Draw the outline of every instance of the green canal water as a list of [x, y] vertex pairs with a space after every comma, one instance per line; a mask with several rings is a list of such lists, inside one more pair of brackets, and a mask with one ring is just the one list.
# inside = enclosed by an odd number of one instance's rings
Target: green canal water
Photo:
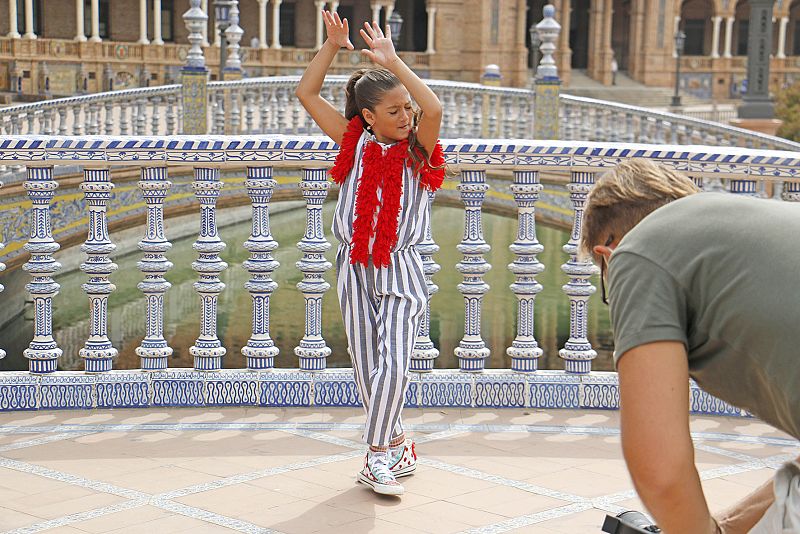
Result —
[[[453, 350], [464, 335], [464, 300], [457, 288], [463, 277], [454, 267], [462, 258], [456, 248], [463, 235], [464, 209], [435, 207], [432, 219], [434, 237], [440, 248], [434, 259], [443, 268], [433, 279], [440, 289], [431, 301], [431, 336], [440, 353], [436, 368], [458, 368]], [[302, 256], [295, 244], [302, 239], [305, 226], [305, 209], [296, 209], [271, 216], [272, 234], [281, 246], [274, 254], [280, 265], [272, 277], [279, 285], [271, 299], [271, 335], [280, 350], [276, 367], [297, 367], [298, 362], [293, 350], [303, 335], [304, 299], [296, 285], [303, 277], [294, 264]], [[485, 257], [493, 266], [484, 278], [491, 288], [483, 300], [482, 335], [491, 352], [487, 368], [509, 368], [511, 362], [505, 351], [516, 335], [516, 297], [508, 287], [515, 279], [506, 266], [516, 258], [507, 248], [517, 235], [516, 219], [483, 213], [484, 237], [493, 249]], [[536, 235], [546, 250], [537, 257], [547, 268], [537, 279], [545, 288], [536, 298], [535, 335], [545, 354], [540, 360], [540, 369], [563, 369], [563, 362], [557, 354], [569, 336], [569, 302], [561, 287], [568, 279], [559, 267], [568, 259], [562, 248], [569, 236], [567, 232], [539, 225]], [[219, 298], [218, 335], [227, 350], [223, 365], [228, 368], [240, 368], [245, 366], [240, 350], [251, 334], [251, 297], [243, 287], [250, 275], [241, 266], [250, 253], [241, 246], [251, 232], [250, 222], [224, 227], [219, 233], [228, 246], [221, 256], [230, 265], [221, 277], [227, 287]], [[169, 367], [193, 367], [189, 350], [199, 333], [200, 315], [199, 297], [191, 286], [198, 276], [190, 267], [197, 255], [191, 246], [195, 237], [176, 240], [167, 255], [175, 267], [165, 276], [173, 285], [166, 295], [165, 314], [165, 337], [174, 350]], [[117, 289], [109, 297], [109, 335], [120, 354], [114, 364], [115, 369], [138, 369], [139, 360], [134, 351], [143, 338], [145, 299], [136, 286], [143, 276], [135, 264], [142, 254], [135, 250], [114, 258], [120, 269], [110, 277]], [[54, 306], [54, 329], [56, 340], [64, 351], [59, 368], [65, 370], [80, 370], [84, 367], [78, 353], [89, 334], [88, 299], [80, 287], [87, 277], [81, 270], [55, 277], [62, 287]], [[323, 299], [323, 334], [332, 352], [328, 367], [350, 366], [335, 289], [334, 272], [332, 268], [325, 276], [332, 286]], [[34, 334], [29, 310], [0, 330], [0, 345], [9, 355], [0, 362], [0, 370], [26, 370], [27, 362], [21, 353]], [[607, 310], [596, 293], [589, 304], [589, 339], [599, 355], [592, 365], [594, 370], [611, 370], [612, 341]], [[325, 229], [333, 245], [326, 256], [333, 263], [337, 244], [329, 232], [334, 205], [330, 201], [323, 209]], [[220, 211], [219, 220], [224, 220], [224, 211]], [[597, 276], [591, 281], [597, 286]]]

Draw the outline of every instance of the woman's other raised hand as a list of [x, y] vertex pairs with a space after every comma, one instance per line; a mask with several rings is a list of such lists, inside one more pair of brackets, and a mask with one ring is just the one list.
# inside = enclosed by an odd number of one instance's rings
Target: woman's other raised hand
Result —
[[327, 39], [340, 48], [344, 47], [350, 50], [355, 49], [349, 38], [349, 25], [346, 18], [342, 20], [336, 12], [323, 11], [323, 17], [327, 33]]
[[364, 28], [360, 30], [360, 34], [371, 50], [364, 49], [361, 51], [375, 63], [386, 68], [398, 58], [391, 39], [391, 31], [387, 24], [385, 36], [376, 21], [371, 24], [365, 21]]

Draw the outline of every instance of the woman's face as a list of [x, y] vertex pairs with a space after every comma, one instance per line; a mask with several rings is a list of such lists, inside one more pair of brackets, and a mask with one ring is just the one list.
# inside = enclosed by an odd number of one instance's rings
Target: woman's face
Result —
[[413, 110], [410, 95], [404, 86], [400, 85], [385, 93], [374, 112], [366, 109], [362, 111], [362, 115], [371, 124], [374, 135], [382, 143], [391, 143], [407, 139], [412, 126], [413, 118]]

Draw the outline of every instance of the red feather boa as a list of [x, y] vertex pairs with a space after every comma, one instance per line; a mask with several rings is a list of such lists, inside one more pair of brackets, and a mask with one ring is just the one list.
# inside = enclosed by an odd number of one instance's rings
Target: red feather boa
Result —
[[[402, 140], [384, 151], [382, 145], [369, 141], [365, 144], [362, 157], [363, 169], [356, 189], [355, 216], [350, 264], [361, 263], [366, 266], [369, 260], [369, 243], [371, 236], [375, 236], [372, 253], [373, 263], [377, 268], [390, 266], [391, 260], [390, 254], [397, 241], [397, 228], [401, 205], [403, 169], [409, 164], [408, 140]], [[356, 148], [363, 131], [362, 119], [357, 116], [350, 121], [342, 139], [340, 151], [329, 174], [338, 185], [343, 184], [355, 164], [354, 157]], [[444, 177], [444, 154], [438, 141], [429, 159], [431, 165], [423, 164], [418, 173], [420, 186], [431, 191], [436, 191], [442, 184]], [[373, 227], [376, 211], [379, 207], [377, 224]], [[381, 200], [378, 199], [377, 190], [382, 189]]]

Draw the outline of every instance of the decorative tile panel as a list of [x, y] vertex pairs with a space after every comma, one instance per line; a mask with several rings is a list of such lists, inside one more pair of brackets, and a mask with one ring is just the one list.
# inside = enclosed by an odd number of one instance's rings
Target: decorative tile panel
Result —
[[528, 376], [530, 407], [535, 408], [565, 408], [574, 409], [580, 407], [580, 377], [556, 371], [539, 371]]
[[259, 395], [258, 373], [247, 373], [235, 370], [222, 370], [212, 373], [208, 373], [205, 382], [205, 404], [209, 406], [253, 406], [258, 405]]
[[151, 375], [152, 399], [152, 406], [201, 406], [205, 404], [204, 395], [204, 385], [206, 373], [183, 369], [171, 369], [173, 370], [154, 372]]
[[525, 389], [526, 379], [525, 375], [517, 373], [500, 373], [489, 372], [475, 376], [475, 407], [525, 407]]
[[338, 370], [331, 370], [315, 374], [313, 378], [314, 392], [314, 400], [313, 404], [316, 406], [361, 406], [362, 404], [358, 390], [351, 370]]
[[619, 392], [618, 379], [616, 373], [595, 372], [583, 377], [581, 381], [580, 396], [580, 407], [591, 409], [619, 409]]
[[8, 371], [0, 373], [0, 411], [34, 410], [38, 408], [39, 384], [39, 378], [26, 372], [14, 372]]
[[90, 409], [95, 407], [95, 390], [96, 376], [79, 373], [66, 372], [62, 374], [43, 375], [41, 379], [41, 396], [39, 405], [40, 409]]
[[439, 406], [455, 406], [468, 407], [473, 405], [473, 377], [469, 374], [463, 373], [442, 373], [434, 372], [429, 374], [421, 375], [419, 382], [420, 391], [419, 402], [420, 407]]
[[721, 416], [736, 416], [747, 415], [745, 411], [739, 408], [733, 406], [711, 395], [693, 383], [690, 387], [690, 413], [705, 414]]
[[311, 406], [312, 379], [311, 374], [297, 371], [271, 371], [259, 373], [260, 386], [259, 405], [264, 406]]
[[130, 408], [147, 407], [150, 403], [149, 395], [150, 389], [149, 376], [146, 372], [132, 371], [110, 371], [97, 376], [97, 407], [102, 408]]

